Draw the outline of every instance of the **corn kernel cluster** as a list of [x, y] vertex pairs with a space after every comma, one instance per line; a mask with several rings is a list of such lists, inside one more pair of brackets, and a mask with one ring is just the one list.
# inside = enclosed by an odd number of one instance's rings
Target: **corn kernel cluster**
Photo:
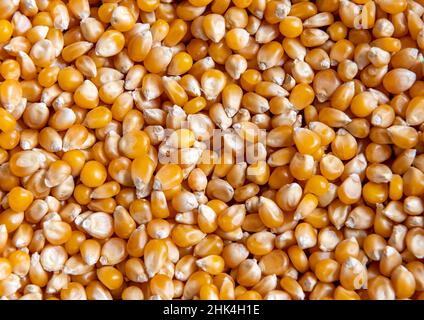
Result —
[[[0, 299], [134, 299], [277, 299], [424, 299], [424, 37], [424, 0], [60, 0], [0, 0]], [[210, 141], [219, 140], [219, 149]]]

